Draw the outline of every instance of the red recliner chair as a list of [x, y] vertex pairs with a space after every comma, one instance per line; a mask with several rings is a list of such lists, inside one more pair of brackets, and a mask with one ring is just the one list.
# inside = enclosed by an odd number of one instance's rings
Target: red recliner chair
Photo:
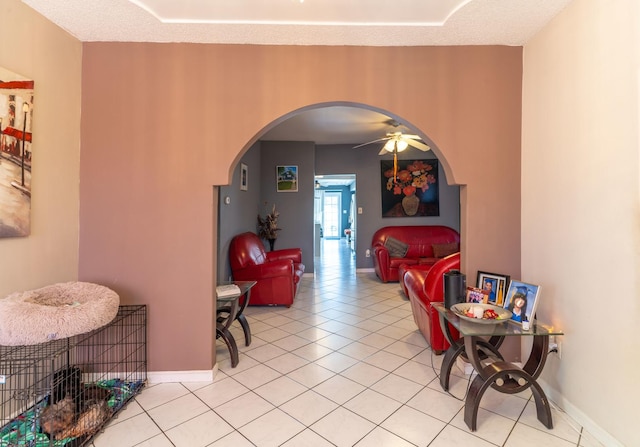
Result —
[[266, 252], [263, 243], [255, 233], [247, 232], [235, 236], [230, 243], [229, 254], [230, 263], [233, 279], [240, 281], [257, 281], [256, 285], [251, 289], [249, 305], [284, 305], [288, 307], [293, 303], [299, 282], [304, 272], [305, 267], [302, 263], [302, 253], [300, 248], [294, 248], [277, 250]]
[[[414, 319], [419, 329], [426, 340], [431, 346], [433, 352], [438, 355], [450, 347], [445, 337], [441, 329], [438, 312], [432, 307], [431, 303], [444, 301], [444, 274], [452, 270], [458, 270], [460, 266], [460, 252], [448, 256], [438, 261], [427, 271], [420, 269], [409, 269], [404, 276], [404, 280], [408, 293]], [[451, 326], [452, 335], [456, 338], [460, 335], [457, 330]]]

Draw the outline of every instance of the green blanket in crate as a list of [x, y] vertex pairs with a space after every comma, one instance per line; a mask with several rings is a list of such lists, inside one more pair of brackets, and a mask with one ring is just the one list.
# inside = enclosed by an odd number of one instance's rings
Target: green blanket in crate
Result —
[[[52, 444], [48, 435], [41, 432], [39, 416], [43, 410], [47, 405], [46, 399], [44, 399], [22, 414], [12, 420], [0, 429], [0, 447], [48, 447], [52, 446], [59, 447], [64, 446], [75, 440], [75, 438], [68, 438], [61, 440], [54, 440]], [[114, 413], [118, 411], [130, 398], [137, 394], [144, 384], [143, 382], [125, 382], [119, 379], [111, 379], [96, 382], [95, 385], [110, 390], [111, 394], [108, 404]]]

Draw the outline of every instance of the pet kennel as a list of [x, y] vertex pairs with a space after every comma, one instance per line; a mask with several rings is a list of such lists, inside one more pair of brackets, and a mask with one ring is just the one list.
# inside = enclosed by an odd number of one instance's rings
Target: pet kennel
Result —
[[34, 345], [16, 346], [0, 346], [0, 447], [26, 446], [31, 447], [60, 446], [75, 447], [88, 445], [95, 434], [145, 386], [147, 378], [146, 337], [146, 305], [124, 305], [119, 307], [117, 315], [111, 322], [104, 326], [84, 334]]

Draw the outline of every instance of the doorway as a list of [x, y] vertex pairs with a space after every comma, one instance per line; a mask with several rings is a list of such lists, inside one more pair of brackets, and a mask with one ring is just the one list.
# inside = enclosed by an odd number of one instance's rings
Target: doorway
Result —
[[335, 239], [340, 238], [341, 220], [341, 192], [328, 190], [322, 193], [322, 225], [324, 238], [329, 239]]
[[341, 175], [319, 175], [315, 176], [314, 213], [314, 259], [314, 264], [321, 268], [324, 256], [331, 256], [324, 248], [330, 245], [332, 254], [336, 252], [336, 248], [345, 248], [341, 252], [354, 259], [356, 254], [355, 245], [356, 221], [356, 178], [355, 174], [345, 174]]

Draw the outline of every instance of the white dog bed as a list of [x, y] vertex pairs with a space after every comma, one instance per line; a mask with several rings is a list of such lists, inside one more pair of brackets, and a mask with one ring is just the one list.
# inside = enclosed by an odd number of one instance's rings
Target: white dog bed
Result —
[[85, 333], [106, 325], [115, 318], [119, 307], [119, 297], [113, 290], [97, 284], [82, 282], [70, 282], [56, 284], [33, 290], [13, 293], [0, 300], [0, 345], [12, 346], [25, 345], [32, 345]]

